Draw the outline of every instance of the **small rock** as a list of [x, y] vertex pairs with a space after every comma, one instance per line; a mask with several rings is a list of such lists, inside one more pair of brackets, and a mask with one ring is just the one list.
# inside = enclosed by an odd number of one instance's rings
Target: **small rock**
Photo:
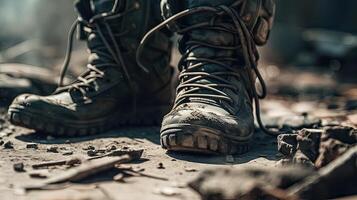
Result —
[[165, 169], [164, 165], [162, 165], [164, 164], [160, 162], [159, 164], [158, 162], [157, 169]]
[[0, 140], [0, 145], [1, 147], [4, 143], [4, 141]]
[[34, 143], [27, 143], [26, 146], [26, 148], [31, 149], [38, 149], [38, 144]]
[[9, 142], [4, 143], [4, 148], [7, 149], [13, 149], [14, 147], [13, 148], [13, 143], [11, 141], [7, 141]]
[[22, 163], [17, 163], [13, 165], [13, 169], [17, 172], [25, 172], [24, 168], [24, 164]]
[[91, 157], [96, 156], [97, 156], [98, 153], [97, 150], [93, 149], [94, 150], [89, 150], [87, 151], [87, 155]]
[[58, 147], [56, 146], [51, 146], [47, 148], [47, 152], [58, 153], [60, 153], [58, 151]]

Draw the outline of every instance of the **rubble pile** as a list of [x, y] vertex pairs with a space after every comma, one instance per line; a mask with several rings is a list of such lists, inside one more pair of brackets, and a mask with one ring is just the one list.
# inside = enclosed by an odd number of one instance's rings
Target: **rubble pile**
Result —
[[270, 199], [279, 200], [320, 199], [328, 199], [352, 195], [357, 195], [357, 147], [351, 148], [341, 156], [318, 171], [299, 165], [283, 167], [255, 167], [232, 169], [216, 169], [204, 171], [189, 184], [191, 188], [198, 192], [203, 200], [239, 199], [242, 200]]
[[351, 148], [357, 144], [357, 130], [351, 127], [341, 126], [330, 126], [320, 129], [303, 129], [295, 133], [289, 134], [283, 134], [278, 136], [278, 150], [286, 157], [281, 164], [291, 163], [302, 164], [306, 166], [313, 167], [319, 169], [323, 167], [340, 156]]

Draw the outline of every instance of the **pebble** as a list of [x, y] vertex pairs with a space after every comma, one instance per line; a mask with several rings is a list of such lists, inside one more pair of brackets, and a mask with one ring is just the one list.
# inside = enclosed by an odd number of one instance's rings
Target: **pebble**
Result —
[[24, 172], [25, 171], [24, 168], [24, 164], [22, 163], [16, 163], [13, 165], [13, 169], [17, 172]]
[[26, 148], [31, 149], [38, 149], [38, 144], [34, 143], [27, 143], [26, 146]]
[[47, 148], [47, 152], [58, 153], [60, 153], [58, 151], [58, 147], [56, 146], [51, 146]]
[[98, 151], [94, 149], [93, 150], [89, 150], [87, 151], [87, 155], [91, 157], [96, 156], [98, 153]]

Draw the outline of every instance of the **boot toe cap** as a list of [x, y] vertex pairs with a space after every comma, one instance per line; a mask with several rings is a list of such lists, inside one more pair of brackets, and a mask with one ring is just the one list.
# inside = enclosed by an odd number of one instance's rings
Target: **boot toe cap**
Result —
[[232, 115], [222, 108], [210, 105], [197, 103], [188, 103], [178, 107], [165, 116], [162, 124], [162, 129], [165, 129], [165, 127], [171, 127], [177, 125], [181, 125], [185, 124], [191, 126], [198, 126], [209, 129], [218, 131], [217, 133], [223, 134], [229, 137], [238, 138], [250, 137], [254, 131], [254, 120], [251, 112], [241, 112], [236, 115]]

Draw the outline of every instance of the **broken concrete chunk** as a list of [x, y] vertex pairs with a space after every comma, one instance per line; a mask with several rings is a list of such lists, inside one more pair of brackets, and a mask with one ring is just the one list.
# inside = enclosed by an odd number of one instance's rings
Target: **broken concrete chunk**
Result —
[[295, 153], [297, 145], [297, 134], [282, 134], [277, 137], [278, 149], [278, 151], [282, 153], [283, 155], [287, 156], [291, 156]]
[[302, 153], [312, 161], [314, 162], [316, 159], [318, 155], [319, 148], [321, 135], [323, 132], [323, 130], [319, 129], [302, 129], [302, 130], [298, 132], [297, 139], [297, 150], [298, 148], [301, 152]]

